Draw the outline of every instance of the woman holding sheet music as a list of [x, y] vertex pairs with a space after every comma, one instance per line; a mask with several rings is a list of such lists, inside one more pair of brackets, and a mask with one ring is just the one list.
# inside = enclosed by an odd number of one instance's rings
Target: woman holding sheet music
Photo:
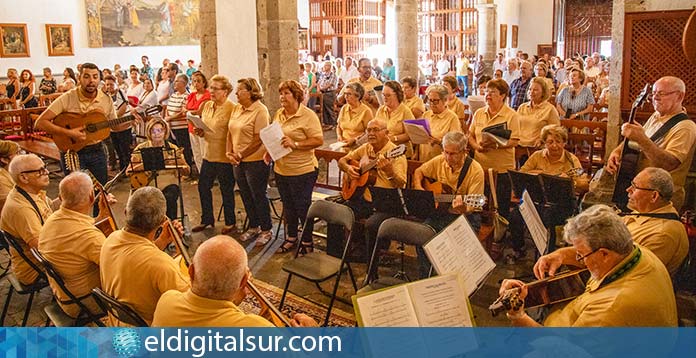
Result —
[[408, 134], [405, 131], [403, 121], [409, 119], [415, 119], [409, 108], [403, 103], [404, 99], [404, 93], [400, 84], [395, 81], [387, 81], [384, 85], [382, 93], [384, 99], [384, 103], [377, 111], [374, 118], [383, 120], [387, 124], [388, 136], [389, 140], [395, 144], [405, 144], [407, 149], [406, 155], [408, 159], [413, 155], [413, 151]]
[[235, 178], [238, 185], [249, 223], [249, 229], [240, 236], [240, 241], [244, 242], [256, 238], [256, 246], [264, 245], [272, 238], [270, 210], [267, 194], [267, 187], [269, 172], [269, 165], [263, 161], [265, 150], [259, 136], [260, 131], [269, 124], [270, 115], [265, 105], [260, 101], [263, 97], [263, 91], [257, 81], [253, 78], [243, 78], [238, 80], [236, 95], [240, 106], [232, 113], [228, 125], [227, 147], [226, 155], [233, 166]]
[[418, 144], [418, 160], [424, 162], [428, 161], [438, 155], [442, 152], [442, 140], [445, 134], [453, 131], [462, 132], [461, 125], [457, 114], [447, 108], [446, 102], [449, 91], [445, 86], [439, 85], [430, 85], [426, 92], [430, 106], [430, 110], [426, 111], [422, 116], [428, 120], [431, 132], [431, 139], [430, 143]]
[[[281, 108], [276, 112], [273, 122], [279, 123], [285, 136], [282, 138], [281, 145], [286, 148], [290, 148], [291, 152], [278, 160], [274, 164], [274, 171], [287, 225], [286, 239], [277, 252], [281, 253], [290, 252], [297, 243], [298, 239], [298, 224], [303, 224], [310, 206], [313, 188], [318, 175], [318, 163], [313, 150], [323, 144], [323, 133], [320, 121], [315, 112], [302, 104], [304, 97], [304, 91], [299, 82], [292, 80], [281, 81], [279, 88]], [[301, 252], [306, 253], [313, 251], [312, 235], [304, 235], [302, 243]], [[264, 159], [269, 163], [270, 155], [266, 152]]]
[[343, 91], [343, 95], [347, 103], [342, 107], [338, 116], [338, 124], [336, 128], [338, 141], [347, 143], [346, 149], [353, 149], [357, 146], [356, 141], [360, 136], [364, 135], [369, 121], [374, 117], [371, 108], [359, 100], [364, 96], [365, 89], [359, 82], [356, 82], [346, 84]]

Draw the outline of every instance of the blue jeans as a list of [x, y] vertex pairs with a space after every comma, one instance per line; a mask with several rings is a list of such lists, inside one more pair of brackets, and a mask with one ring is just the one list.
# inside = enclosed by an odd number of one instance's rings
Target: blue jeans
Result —
[[[311, 203], [313, 187], [318, 176], [318, 170], [300, 175], [294, 176], [285, 176], [275, 173], [277, 186], [283, 205], [283, 210], [287, 226], [287, 238], [297, 238], [298, 232], [298, 223], [303, 226]], [[307, 235], [303, 235], [303, 241], [311, 242], [312, 238], [311, 234]]]
[[230, 226], [236, 224], [235, 211], [235, 201], [234, 192], [235, 180], [231, 163], [213, 162], [209, 162], [203, 158], [198, 186], [201, 208], [201, 224], [206, 225], [211, 225], [215, 223], [215, 219], [213, 211], [212, 189], [215, 179], [219, 181], [223, 205], [225, 221], [225, 225]]
[[464, 97], [468, 97], [469, 93], [468, 82], [468, 76], [457, 76], [457, 81], [459, 86], [461, 86], [463, 85], [463, 95]]
[[[88, 146], [77, 152], [80, 164], [80, 169], [85, 170], [85, 169], [89, 170], [96, 179], [103, 185], [108, 181], [107, 156], [105, 147], [103, 143], [100, 143]], [[71, 172], [66, 168], [65, 158], [65, 153], [61, 152], [61, 167], [65, 175], [67, 175]]]
[[267, 186], [270, 167], [261, 160], [259, 161], [243, 162], [233, 168], [235, 177], [245, 209], [250, 228], [260, 227], [264, 231], [270, 230], [272, 227], [269, 202], [267, 196]]

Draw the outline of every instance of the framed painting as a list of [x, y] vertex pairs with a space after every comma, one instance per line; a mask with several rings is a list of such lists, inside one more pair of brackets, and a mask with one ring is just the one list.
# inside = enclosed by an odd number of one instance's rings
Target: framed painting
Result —
[[511, 47], [513, 48], [517, 48], [518, 46], [518, 25], [512, 25], [511, 43]]
[[2, 23], [0, 26], [0, 57], [29, 57], [30, 55], [27, 31], [27, 24], [14, 24]]
[[500, 43], [499, 47], [502, 48], [506, 48], [507, 46], [507, 24], [500, 24]]
[[72, 28], [70, 24], [45, 24], [48, 50], [48, 56], [73, 56], [74, 54]]

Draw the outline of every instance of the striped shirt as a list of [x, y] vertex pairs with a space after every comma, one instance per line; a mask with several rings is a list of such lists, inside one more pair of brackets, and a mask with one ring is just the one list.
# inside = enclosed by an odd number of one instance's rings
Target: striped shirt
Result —
[[517, 110], [522, 103], [530, 101], [526, 94], [531, 83], [531, 77], [524, 81], [522, 77], [518, 77], [510, 83], [510, 105], [513, 109]]
[[590, 89], [584, 86], [583, 86], [578, 94], [572, 94], [573, 88], [571, 86], [563, 88], [557, 96], [556, 101], [561, 107], [567, 111], [565, 118], [569, 118], [570, 114], [584, 110], [591, 104], [595, 103], [594, 97]]
[[171, 130], [178, 129], [187, 129], [188, 125], [187, 120], [185, 116], [173, 119], [168, 119], [179, 113], [184, 109], [189, 93], [187, 90], [186, 92], [182, 93], [176, 92], [170, 96], [169, 101], [167, 107], [167, 115], [169, 124]]

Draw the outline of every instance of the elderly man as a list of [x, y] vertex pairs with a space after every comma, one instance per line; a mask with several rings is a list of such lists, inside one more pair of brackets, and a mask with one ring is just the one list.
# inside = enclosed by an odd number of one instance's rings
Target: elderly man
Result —
[[[150, 325], [157, 303], [163, 293], [170, 290], [186, 291], [189, 287], [188, 277], [183, 276], [175, 260], [156, 246], [153, 241], [157, 231], [166, 219], [166, 204], [164, 196], [160, 190], [154, 187], [143, 187], [133, 192], [126, 205], [126, 227], [110, 235], [102, 247], [100, 255], [100, 264], [101, 284], [104, 291], [121, 302], [129, 305]], [[112, 319], [112, 325], [121, 325], [117, 320]]]
[[[643, 125], [626, 123], [622, 126], [622, 135], [630, 140], [629, 144], [632, 148], [640, 150], [638, 162], [638, 171], [649, 166], [662, 168], [670, 172], [674, 185], [674, 192], [672, 198], [672, 203], [677, 210], [681, 209], [685, 199], [685, 192], [684, 187], [689, 169], [692, 163], [696, 146], [696, 123], [689, 119], [682, 104], [685, 94], [685, 83], [677, 77], [667, 76], [661, 78], [653, 84], [652, 93], [653, 104], [656, 111]], [[607, 164], [607, 168], [610, 173], [615, 173], [619, 166], [623, 143], [611, 152]]]
[[669, 172], [659, 168], [649, 167], [642, 171], [633, 179], [632, 184], [627, 190], [629, 199], [628, 206], [633, 211], [624, 218], [624, 222], [636, 243], [652, 251], [663, 263], [672, 276], [676, 273], [689, 251], [689, 243], [686, 231], [675, 208], [670, 201], [673, 194], [673, 183]]
[[[534, 266], [534, 272], [537, 278], [541, 279], [548, 275], [553, 276], [562, 264], [579, 267], [585, 266], [591, 274], [585, 292], [571, 301], [564, 307], [553, 312], [545, 319], [544, 326], [576, 327], [619, 326], [641, 326], [656, 327], [677, 325], [677, 315], [675, 299], [669, 274], [665, 267], [651, 251], [634, 244], [630, 233], [618, 215], [605, 205], [595, 205], [568, 221], [564, 228], [564, 237], [573, 246], [560, 249], [540, 258]], [[511, 310], [506, 313], [514, 326], [541, 326], [526, 314], [523, 307], [518, 310]], [[529, 289], [519, 280], [504, 280], [500, 288], [501, 293], [513, 288], [520, 288], [520, 299], [524, 300]]]
[[[95, 219], [90, 216], [95, 200], [93, 183], [90, 177], [82, 172], [74, 172], [64, 178], [59, 185], [61, 208], [48, 218], [39, 235], [38, 244], [38, 249], [54, 267], [65, 282], [66, 288], [78, 298], [89, 296], [93, 287], [100, 287], [100, 275], [99, 268], [101, 248], [106, 238], [100, 230], [94, 226]], [[80, 312], [80, 307], [73, 303], [69, 303], [70, 299], [53, 280], [49, 281], [59, 304], [69, 316], [76, 318]], [[91, 312], [95, 313], [101, 311], [93, 299], [88, 299], [83, 301]]]
[[[173, 290], [165, 292], [161, 297], [155, 310], [152, 326], [161, 327], [172, 327], [176, 326], [193, 327], [273, 327], [272, 323], [262, 317], [252, 314], [246, 314], [240, 310], [238, 306], [247, 295], [246, 288], [250, 275], [246, 250], [230, 236], [218, 235], [202, 243], [198, 248], [189, 269], [191, 288], [184, 292]], [[298, 326], [317, 326], [316, 322], [311, 318], [303, 314], [296, 314], [291, 324]]]
[[322, 72], [319, 73], [318, 86], [319, 89], [322, 94], [322, 122], [324, 130], [332, 130], [336, 124], [336, 116], [334, 112], [334, 103], [336, 99], [336, 91], [338, 83], [338, 79], [333, 70], [333, 66], [331, 61], [325, 61], [322, 68]]
[[[33, 154], [16, 155], [9, 165], [9, 172], [16, 185], [8, 195], [0, 219], [0, 229], [16, 238], [29, 258], [34, 260], [29, 250], [38, 246], [39, 234], [44, 223], [53, 212], [53, 208], [56, 203], [52, 202], [47, 198], [45, 190], [49, 184], [49, 172], [41, 159]], [[38, 279], [38, 274], [12, 247], [11, 254], [12, 271], [21, 284], [30, 285]]]
[[532, 64], [526, 61], [522, 61], [520, 68], [520, 77], [517, 78], [510, 83], [510, 105], [513, 109], [517, 110], [522, 103], [529, 101], [528, 92], [529, 87], [531, 83], [532, 73], [533, 68]]

